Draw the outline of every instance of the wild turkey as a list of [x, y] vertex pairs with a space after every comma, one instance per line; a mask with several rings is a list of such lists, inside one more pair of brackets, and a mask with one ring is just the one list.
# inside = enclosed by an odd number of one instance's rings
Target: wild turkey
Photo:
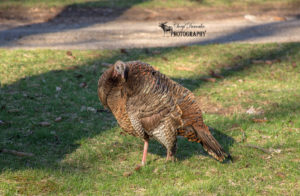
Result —
[[103, 105], [111, 111], [117, 120], [121, 128], [128, 133], [144, 140], [144, 151], [141, 165], [145, 164], [148, 146], [148, 142], [149, 138], [154, 138], [166, 147], [167, 151], [167, 160], [173, 159], [176, 152], [176, 145], [177, 135], [186, 137], [189, 141], [201, 143], [203, 147], [211, 156], [220, 161], [224, 161], [226, 157], [231, 158], [223, 149], [210, 132], [208, 128], [203, 122], [201, 110], [199, 105], [192, 92], [175, 82], [149, 65], [138, 61], [125, 62], [118, 61], [103, 73], [98, 82], [98, 96]]

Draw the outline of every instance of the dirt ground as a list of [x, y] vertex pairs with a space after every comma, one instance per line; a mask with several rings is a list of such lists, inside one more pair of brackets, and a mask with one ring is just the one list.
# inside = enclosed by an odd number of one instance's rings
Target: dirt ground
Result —
[[[219, 8], [199, 8], [195, 9], [187, 8], [159, 9], [147, 9], [135, 8], [121, 9], [99, 8], [80, 8], [72, 6], [64, 8], [55, 8], [47, 9], [35, 8], [27, 9], [15, 8], [4, 10], [0, 10], [0, 47], [5, 48], [42, 48], [65, 49], [104, 49], [127, 48], [158, 47], [177, 46], [181, 45], [196, 44], [239, 42], [259, 43], [266, 42], [296, 42], [300, 41], [300, 10], [294, 7], [273, 7], [231, 8], [231, 10]], [[188, 37], [172, 37], [169, 31], [165, 33], [159, 25], [162, 22], [167, 22], [166, 24], [179, 31], [175, 24], [183, 25], [186, 24], [201, 25], [204, 27], [192, 29], [188, 28], [182, 30], [186, 31], [205, 31], [204, 36]]]

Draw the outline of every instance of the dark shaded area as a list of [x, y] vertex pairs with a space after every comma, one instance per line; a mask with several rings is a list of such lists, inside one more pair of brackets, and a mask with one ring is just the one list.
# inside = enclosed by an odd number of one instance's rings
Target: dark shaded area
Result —
[[[177, 137], [177, 151], [175, 156], [178, 161], [182, 161], [183, 160], [188, 159], [193, 156], [206, 156], [211, 158], [214, 159], [214, 158], [207, 154], [207, 152], [203, 149], [201, 144], [194, 142], [190, 142], [185, 138], [181, 137]], [[210, 127], [210, 130], [213, 135], [221, 145], [224, 148], [225, 152], [226, 152], [230, 154], [230, 150], [229, 149], [235, 142], [233, 138], [216, 129]], [[149, 144], [149, 152], [151, 153], [160, 155], [162, 157], [166, 157], [166, 150], [160, 143], [155, 140], [151, 140]], [[225, 163], [229, 160], [227, 160], [223, 162]]]
[[[88, 138], [92, 138], [109, 129], [103, 125], [107, 122], [106, 126], [111, 127], [113, 116], [103, 111], [98, 100], [96, 91], [97, 87], [97, 81], [102, 69], [101, 62], [105, 62], [112, 63], [119, 59], [125, 61], [141, 59], [147, 55], [152, 56], [151, 49], [146, 50], [135, 49], [131, 50], [127, 50], [127, 53], [120, 53], [108, 58], [98, 57], [89, 62], [85, 62], [90, 66], [76, 67], [76, 64], [68, 70], [62, 70], [52, 71], [42, 74], [22, 79], [10, 85], [1, 86], [0, 103], [0, 114], [4, 123], [0, 124], [1, 132], [0, 149], [7, 148], [29, 152], [33, 149], [40, 152], [31, 158], [23, 157], [23, 158], [1, 153], [0, 156], [0, 166], [1, 170], [11, 169], [15, 170], [29, 168], [51, 168], [56, 169], [60, 160], [64, 159], [66, 155], [76, 150], [79, 146], [78, 141]], [[235, 59], [225, 68], [220, 73], [226, 78], [237, 75], [241, 72], [247, 71], [248, 68], [256, 66], [269, 66], [266, 64], [252, 64], [253, 59], [284, 59], [288, 55], [292, 55], [300, 51], [300, 45], [295, 43], [291, 43], [259, 53], [259, 56], [254, 50], [252, 56], [248, 58], [240, 57]], [[180, 141], [178, 146], [177, 157], [180, 161], [200, 153], [200, 144], [193, 144], [184, 139], [179, 139]], [[54, 123], [48, 127], [39, 126], [38, 123], [44, 119], [40, 116], [46, 113], [52, 114], [55, 116], [62, 116], [67, 125], [62, 131], [59, 123]], [[230, 152], [230, 147], [235, 142], [234, 139], [224, 133], [224, 130], [213, 130], [214, 135], [227, 152]], [[204, 86], [208, 83], [200, 79], [205, 76], [200, 75], [197, 79], [188, 79], [182, 80], [178, 78], [171, 78], [185, 86], [191, 90]], [[270, 111], [266, 111], [265, 115], [277, 113], [281, 116], [287, 115], [290, 110], [284, 105], [275, 105], [270, 107]], [[23, 111], [9, 112], [8, 106], [14, 104], [14, 100], [25, 99], [28, 104]], [[165, 152], [162, 146], [153, 140], [150, 145], [150, 153], [158, 154], [165, 157]], [[93, 114], [80, 111], [82, 105], [92, 106], [98, 109], [98, 113]], [[75, 108], [67, 112], [76, 112], [78, 117], [74, 118], [68, 114], [61, 113], [61, 107]], [[69, 89], [67, 95], [52, 92], [58, 84], [64, 89]], [[158, 49], [161, 55], [172, 52], [174, 50], [185, 50], [185, 48], [168, 48], [166, 49]], [[29, 120], [25, 123], [25, 127], [19, 127], [17, 118], [21, 115]], [[92, 124], [90, 129], [87, 130], [81, 123], [81, 121]], [[83, 81], [87, 81], [87, 88], [80, 88], [78, 85]], [[58, 76], [65, 76], [66, 82], [57, 81]], [[27, 106], [34, 113], [33, 117], [26, 109]], [[18, 147], [17, 143], [23, 143], [22, 150]], [[250, 119], [238, 119], [237, 121], [244, 122]], [[295, 103], [295, 110], [299, 109], [299, 104]], [[35, 84], [39, 84], [43, 87], [34, 87]], [[59, 99], [59, 103], [51, 101]], [[48, 160], [42, 161], [46, 156]], [[40, 89], [38, 94], [36, 88]], [[207, 124], [213, 128], [214, 125]], [[55, 130], [55, 134], [50, 133]]]
[[[60, 11], [56, 16], [52, 17], [47, 21], [38, 23], [30, 24], [9, 29], [0, 31], [0, 41], [1, 45], [9, 46], [13, 42], [21, 38], [33, 35], [50, 33], [61, 32], [74, 29], [83, 28], [90, 26], [94, 24], [99, 24], [108, 22], [114, 20], [124, 13], [129, 8], [139, 2], [137, 1], [133, 1], [123, 8], [111, 8], [107, 7], [97, 6], [97, 2], [91, 2], [79, 3], [67, 6]], [[10, 14], [0, 12], [0, 18], [9, 19], [17, 19], [25, 21], [27, 20], [27, 15], [24, 16], [12, 13]], [[29, 27], [30, 29], [34, 29], [37, 31], [28, 31]], [[29, 12], [24, 14], [30, 14]]]

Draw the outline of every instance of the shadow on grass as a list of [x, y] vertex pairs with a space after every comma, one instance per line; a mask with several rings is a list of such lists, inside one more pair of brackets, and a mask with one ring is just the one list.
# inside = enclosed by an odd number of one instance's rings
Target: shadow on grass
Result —
[[[177, 137], [177, 151], [175, 157], [180, 161], [184, 160], [196, 155], [205, 156], [207, 156], [213, 159], [210, 155], [208, 155], [206, 151], [202, 148], [202, 145], [198, 143], [190, 142], [185, 138], [181, 137]], [[224, 149], [225, 151], [229, 153], [230, 151], [229, 149], [234, 143], [235, 142], [233, 138], [216, 129], [210, 128], [210, 130], [214, 136]], [[155, 140], [151, 140], [149, 146], [149, 152], [155, 154], [156, 154], [162, 157], [166, 157], [166, 150], [160, 143]]]
[[[104, 68], [101, 66], [101, 62], [105, 62], [112, 63], [119, 59], [125, 61], [141, 59], [153, 54], [140, 49], [134, 49], [125, 54], [120, 52], [115, 54], [110, 57], [97, 57], [90, 61], [85, 62], [86, 66], [71, 67], [67, 70], [62, 70], [52, 71], [38, 75], [24, 78], [10, 85], [5, 85], [0, 88], [0, 111], [1, 119], [5, 123], [0, 125], [1, 130], [0, 135], [0, 149], [5, 148], [28, 152], [32, 152], [36, 155], [30, 158], [26, 157], [21, 157], [0, 153], [0, 169], [3, 171], [8, 169], [15, 170], [30, 168], [50, 168], [57, 169], [60, 167], [58, 163], [79, 147], [84, 139], [92, 138], [116, 126], [111, 114], [102, 112], [97, 95], [97, 81]], [[253, 59], [279, 59], [298, 52], [300, 48], [300, 44], [287, 44], [277, 48], [268, 50], [263, 52], [254, 53], [250, 58], [240, 58], [236, 59], [227, 65], [221, 72], [224, 77], [228, 78], [242, 72], [246, 72], [249, 67], [256, 66], [267, 66], [261, 64], [259, 65], [251, 63]], [[180, 160], [187, 159], [192, 156], [204, 152], [199, 144], [193, 144], [184, 139], [179, 139], [178, 151], [177, 156]], [[212, 130], [217, 139], [228, 153], [235, 140], [224, 133], [225, 130]], [[200, 79], [204, 75], [200, 75], [198, 79], [191, 79], [187, 78], [183, 81], [178, 78], [172, 78], [192, 90], [205, 86], [207, 83]], [[165, 156], [165, 152], [159, 143], [152, 141], [150, 145], [150, 152], [158, 155]], [[279, 105], [274, 110], [270, 109], [268, 112], [273, 112], [283, 115], [289, 111]], [[165, 49], [160, 49], [160, 55], [170, 53], [175, 50], [185, 50], [182, 48], [167, 48]], [[94, 113], [88, 110], [87, 107], [97, 108], [98, 112]], [[87, 83], [84, 89], [78, 85], [83, 82]], [[44, 125], [39, 122], [49, 121], [49, 125]], [[55, 119], [60, 116], [63, 118], [58, 123]], [[239, 122], [248, 121], [248, 119], [238, 119]], [[154, 56], [159, 58], [159, 54]], [[219, 85], [216, 81], [215, 85]]]

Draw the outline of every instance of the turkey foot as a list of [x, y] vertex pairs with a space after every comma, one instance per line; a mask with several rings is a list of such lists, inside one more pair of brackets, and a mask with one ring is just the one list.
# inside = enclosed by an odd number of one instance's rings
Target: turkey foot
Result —
[[149, 145], [148, 140], [144, 140], [144, 149], [143, 153], [142, 164], [140, 165], [144, 166], [146, 163], [146, 159], [148, 148]]
[[170, 161], [174, 162], [175, 161], [175, 157], [173, 153], [170, 151], [171, 152], [167, 152], [167, 156], [166, 161]]

